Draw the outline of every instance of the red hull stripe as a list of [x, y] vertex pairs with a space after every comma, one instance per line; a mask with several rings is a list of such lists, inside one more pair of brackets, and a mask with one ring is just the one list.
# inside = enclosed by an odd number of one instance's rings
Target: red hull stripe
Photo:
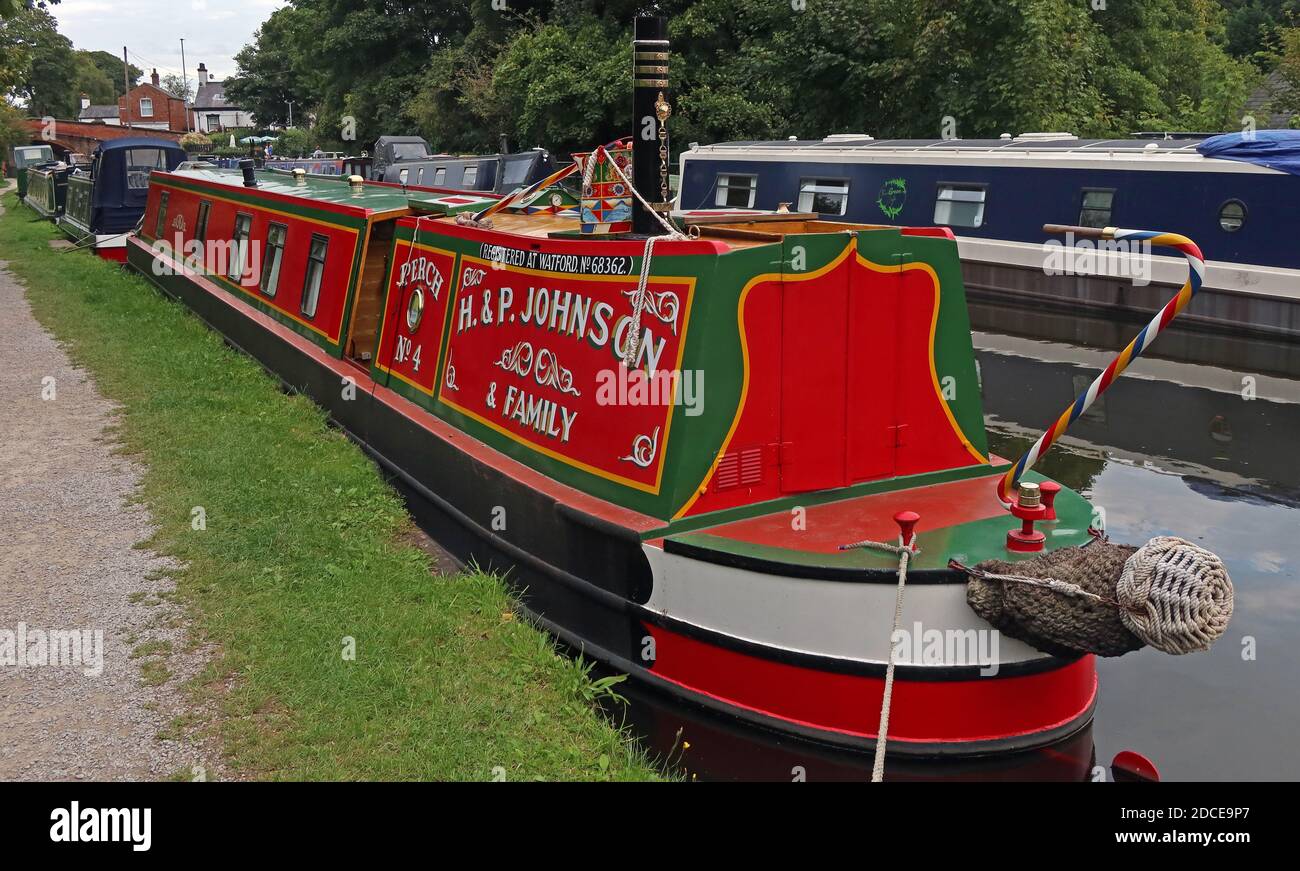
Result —
[[[809, 728], [873, 739], [878, 724], [884, 683], [883, 677], [837, 674], [776, 662], [720, 648], [656, 626], [644, 625], [655, 640], [654, 675], [723, 703]], [[969, 681], [894, 681], [889, 741], [930, 744], [998, 741], [1063, 727], [1088, 712], [1098, 690], [1093, 657], [1089, 655], [1054, 671], [1004, 678], [992, 677]]]
[[107, 248], [103, 247], [97, 247], [93, 249], [95, 254], [101, 258], [112, 261], [123, 263], [127, 260], [125, 246]]

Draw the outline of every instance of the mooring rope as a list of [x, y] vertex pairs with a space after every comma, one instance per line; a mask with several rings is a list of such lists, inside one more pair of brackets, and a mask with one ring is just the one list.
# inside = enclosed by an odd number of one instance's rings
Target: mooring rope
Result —
[[883, 782], [885, 758], [890, 719], [895, 668], [894, 641], [901, 624], [908, 565], [911, 557], [918, 553], [913, 535], [911, 544], [904, 545], [900, 534], [900, 544], [866, 540], [840, 546], [840, 551], [856, 548], [868, 548], [894, 553], [899, 556], [898, 581], [894, 617], [888, 641], [889, 647], [880, 718], [878, 726], [871, 779], [873, 783]]
[[1016, 483], [1044, 455], [1071, 424], [1085, 413], [1095, 401], [1123, 372], [1132, 361], [1143, 353], [1178, 314], [1184, 310], [1203, 283], [1205, 270], [1204, 257], [1193, 241], [1182, 235], [1157, 231], [1123, 229], [1110, 227], [1102, 229], [1049, 225], [1044, 228], [1047, 232], [1071, 232], [1076, 235], [1123, 241], [1148, 241], [1153, 245], [1172, 247], [1181, 252], [1188, 262], [1188, 278], [1176, 296], [1165, 305], [1130, 343], [1073, 403], [1010, 469], [998, 484], [997, 495], [1004, 508], [1012, 507]]

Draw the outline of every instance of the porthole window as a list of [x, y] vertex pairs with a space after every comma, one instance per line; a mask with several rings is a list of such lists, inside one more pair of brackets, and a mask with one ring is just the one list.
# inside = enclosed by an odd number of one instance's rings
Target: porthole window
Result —
[[1234, 199], [1224, 202], [1219, 211], [1219, 225], [1225, 232], [1235, 232], [1243, 228], [1246, 218], [1246, 206], [1239, 200]]
[[415, 333], [421, 321], [425, 303], [423, 290], [417, 286], [413, 291], [408, 302], [406, 313], [406, 322], [409, 332]]

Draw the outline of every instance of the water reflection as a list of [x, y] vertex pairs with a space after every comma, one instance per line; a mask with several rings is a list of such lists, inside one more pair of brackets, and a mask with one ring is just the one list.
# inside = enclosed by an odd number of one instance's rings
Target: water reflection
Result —
[[[1088, 779], [1096, 758], [1106, 763], [1120, 750], [1135, 749], [1152, 759], [1165, 780], [1300, 780], [1300, 759], [1290, 750], [1300, 713], [1300, 587], [1296, 568], [1300, 553], [1300, 382], [1268, 374], [1296, 363], [1296, 348], [1228, 346], [1223, 341], [1201, 354], [1268, 364], [1274, 369], [1229, 368], [1140, 359], [1039, 466], [1041, 470], [1087, 496], [1104, 512], [1107, 531], [1115, 541], [1139, 543], [1165, 533], [1182, 536], [1222, 555], [1236, 585], [1235, 615], [1227, 633], [1210, 652], [1176, 658], [1148, 650], [1098, 663], [1101, 689], [1094, 727], [1046, 750], [962, 763], [890, 762], [888, 779]], [[656, 754], [668, 758], [690, 778], [792, 780], [802, 774], [809, 780], [866, 780], [872, 760], [749, 730], [632, 689], [629, 721]], [[1017, 457], [1113, 356], [1106, 350], [976, 332], [975, 339], [993, 451], [1006, 457]], [[1116, 348], [1133, 335], [1127, 330], [1115, 330]]]

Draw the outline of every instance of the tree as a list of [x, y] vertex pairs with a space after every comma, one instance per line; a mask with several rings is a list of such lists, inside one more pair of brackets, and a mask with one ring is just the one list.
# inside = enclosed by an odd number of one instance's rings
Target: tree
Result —
[[76, 66], [71, 42], [57, 32], [55, 19], [46, 11], [38, 7], [27, 10], [0, 21], [0, 77], [10, 95], [26, 102], [30, 114], [63, 118], [76, 117], [79, 109], [79, 92], [75, 77], [68, 74]]
[[160, 87], [168, 93], [183, 100], [187, 103], [191, 102], [194, 96], [194, 89], [186, 77], [175, 74], [168, 74], [160, 78]]
[[[84, 57], [105, 75], [106, 79], [111, 83], [113, 91], [112, 97], [102, 102], [109, 103], [115, 103], [117, 98], [123, 95], [127, 89], [124, 82], [122, 58], [102, 50], [90, 51], [79, 50], [77, 54]], [[127, 71], [131, 88], [137, 86], [144, 72], [133, 64], [129, 64]]]

